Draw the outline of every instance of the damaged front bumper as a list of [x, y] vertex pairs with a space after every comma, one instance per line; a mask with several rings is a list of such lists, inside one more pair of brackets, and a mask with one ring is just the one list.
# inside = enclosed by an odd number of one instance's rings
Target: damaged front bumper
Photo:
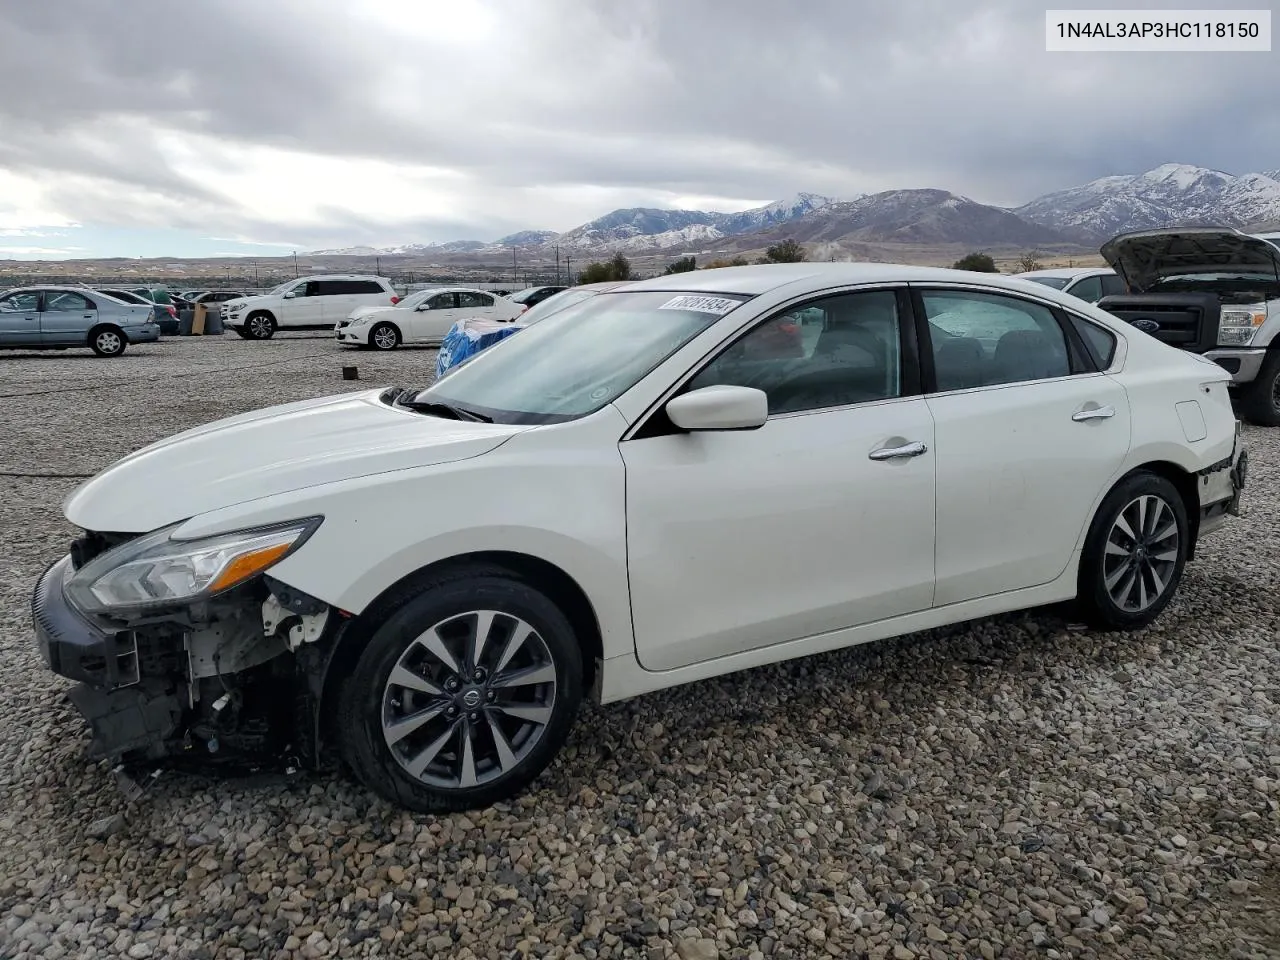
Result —
[[[327, 663], [326, 614], [295, 615], [282, 608], [278, 595], [262, 583], [238, 589], [243, 592], [211, 611], [176, 610], [167, 617], [126, 624], [84, 614], [68, 600], [64, 586], [75, 571], [71, 555], [51, 564], [38, 579], [32, 598], [35, 643], [45, 664], [55, 673], [77, 682], [66, 694], [87, 723], [91, 734], [89, 757], [127, 763], [174, 757], [253, 761], [315, 759], [315, 723], [318, 688], [308, 675]], [[295, 609], [306, 599], [278, 587]]]
[[164, 753], [163, 744], [176, 734], [185, 707], [176, 686], [150, 676], [142, 682], [138, 633], [81, 615], [65, 598], [64, 584], [73, 571], [69, 555], [49, 566], [38, 580], [31, 602], [36, 642], [43, 659], [53, 672], [78, 682], [66, 694], [91, 727], [90, 755], [95, 758], [117, 757], [135, 751], [151, 757]]

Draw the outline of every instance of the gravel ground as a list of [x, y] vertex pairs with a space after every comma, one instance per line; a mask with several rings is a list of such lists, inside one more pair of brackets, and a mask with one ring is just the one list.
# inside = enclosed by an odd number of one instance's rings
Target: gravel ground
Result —
[[[388, 807], [342, 776], [260, 781], [163, 775], [136, 806], [125, 808], [105, 766], [86, 761], [81, 724], [60, 695], [66, 684], [43, 670], [30, 641], [28, 594], [37, 574], [74, 535], [57, 510], [74, 479], [0, 477], [0, 658], [7, 682], [0, 703], [0, 957], [420, 957], [663, 957], [1280, 957], [1280, 661], [1276, 583], [1280, 552], [1275, 502], [1280, 432], [1251, 429], [1250, 516], [1206, 541], [1174, 604], [1153, 630], [1116, 637], [1075, 630], [1051, 613], [1000, 618], [730, 676], [604, 708], [587, 708], [567, 750], [530, 793], [515, 803], [461, 817], [412, 816]], [[323, 337], [285, 337], [263, 344], [224, 338], [168, 340], [107, 361], [80, 354], [0, 354], [0, 472], [91, 473], [132, 449], [179, 429], [256, 406], [368, 386], [430, 379], [433, 351], [345, 355]], [[341, 381], [342, 364], [359, 363], [361, 382]]]

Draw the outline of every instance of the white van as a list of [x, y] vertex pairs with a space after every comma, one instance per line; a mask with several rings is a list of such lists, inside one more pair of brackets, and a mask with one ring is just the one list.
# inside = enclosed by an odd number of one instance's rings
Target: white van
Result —
[[378, 276], [324, 275], [290, 280], [263, 295], [232, 300], [223, 305], [220, 312], [223, 323], [245, 339], [269, 340], [277, 330], [330, 330], [359, 307], [393, 306], [400, 300], [389, 280]]

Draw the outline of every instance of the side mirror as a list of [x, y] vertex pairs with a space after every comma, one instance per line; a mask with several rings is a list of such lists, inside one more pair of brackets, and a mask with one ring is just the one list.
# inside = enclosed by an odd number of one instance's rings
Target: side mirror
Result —
[[293, 291], [289, 291], [283, 294], [283, 299], [291, 299], [296, 297], [298, 295]]
[[666, 404], [665, 410], [670, 420], [679, 428], [692, 431], [744, 430], [757, 429], [765, 424], [768, 418], [768, 398], [764, 392], [755, 388], [733, 385], [716, 385], [695, 390], [674, 398]]
[[425, 301], [417, 305], [415, 309], [417, 311], [425, 311], [430, 309], [430, 304]]

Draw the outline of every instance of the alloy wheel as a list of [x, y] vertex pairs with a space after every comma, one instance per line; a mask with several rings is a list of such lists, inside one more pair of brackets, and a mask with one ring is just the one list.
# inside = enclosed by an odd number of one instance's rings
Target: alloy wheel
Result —
[[539, 742], [552, 715], [558, 682], [557, 670], [547, 644], [533, 627], [513, 615], [484, 609], [450, 617], [419, 635], [398, 659], [385, 682], [381, 723], [385, 744], [401, 767], [412, 777], [439, 789], [466, 789], [489, 783], [513, 771]]
[[397, 337], [394, 330], [387, 326], [383, 326], [376, 329], [373, 333], [373, 339], [375, 344], [379, 349], [386, 350], [393, 349], [397, 344]]
[[1130, 501], [1119, 513], [1108, 534], [1103, 555], [1103, 576], [1105, 588], [1112, 601], [1122, 610], [1129, 613], [1140, 613], [1155, 604], [1165, 593], [1177, 567], [1180, 543], [1178, 524], [1173, 508], [1160, 496], [1144, 494]]
[[266, 339], [272, 335], [273, 331], [271, 321], [266, 317], [258, 316], [249, 319], [249, 327], [251, 332], [255, 338]]
[[109, 331], [105, 331], [96, 336], [96, 344], [99, 350], [105, 354], [114, 354], [120, 351], [122, 344], [119, 334]]

